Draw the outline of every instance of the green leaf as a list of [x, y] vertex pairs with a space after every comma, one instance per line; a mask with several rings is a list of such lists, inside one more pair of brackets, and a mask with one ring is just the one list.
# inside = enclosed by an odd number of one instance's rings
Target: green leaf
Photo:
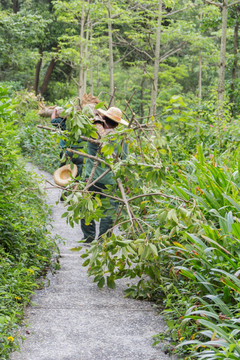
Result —
[[97, 285], [100, 289], [101, 288], [104, 286], [105, 282], [105, 278], [102, 276], [98, 282]]
[[171, 209], [168, 213], [167, 218], [170, 220], [172, 220], [176, 222], [177, 224], [178, 222], [177, 213], [175, 209]]
[[158, 256], [158, 252], [157, 248], [154, 244], [150, 243], [149, 245], [151, 249], [153, 254], [157, 256]]
[[197, 147], [198, 157], [201, 165], [203, 165], [205, 161], [204, 155], [203, 154], [203, 150], [201, 145], [197, 145]]
[[116, 283], [115, 285], [114, 278], [111, 276], [107, 276], [107, 286], [110, 288], [115, 289], [116, 287]]
[[82, 246], [78, 246], [78, 247], [71, 248], [70, 251], [75, 251], [73, 252], [77, 251], [80, 251], [82, 248]]
[[215, 324], [207, 320], [203, 319], [199, 319], [198, 322], [211, 330], [217, 334], [221, 337], [228, 342], [229, 336], [229, 334], [222, 329], [222, 328]]
[[238, 211], [239, 212], [240, 212], [240, 208], [239, 204], [234, 201], [231, 197], [225, 194], [223, 194], [223, 197], [227, 199]]
[[95, 109], [104, 108], [106, 104], [104, 103], [106, 102], [99, 102], [95, 107]]
[[205, 297], [212, 300], [221, 310], [223, 314], [228, 315], [226, 316], [232, 317], [232, 315], [231, 311], [227, 305], [221, 300], [219, 296], [215, 295], [213, 295], [209, 294], [211, 295], [206, 295]]
[[90, 262], [90, 259], [89, 258], [85, 260], [82, 265], [84, 267], [88, 266]]

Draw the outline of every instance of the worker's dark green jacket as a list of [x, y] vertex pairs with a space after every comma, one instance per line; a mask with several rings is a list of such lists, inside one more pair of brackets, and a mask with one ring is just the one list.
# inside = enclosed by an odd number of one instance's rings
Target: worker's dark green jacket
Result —
[[[51, 124], [55, 126], [56, 127], [60, 128], [62, 130], [66, 130], [66, 119], [59, 117], [51, 120]], [[62, 139], [60, 139], [59, 147], [62, 148], [64, 148], [66, 144], [66, 141]]]
[[[66, 151], [66, 153], [67, 157], [71, 159], [72, 162], [76, 165], [77, 165], [78, 171], [78, 175], [81, 175], [83, 167], [84, 159], [82, 156], [77, 156], [72, 153], [68, 151]], [[62, 130], [66, 130], [66, 119], [59, 117], [51, 120], [52, 125], [53, 125], [60, 128]], [[69, 146], [72, 149], [76, 150], [81, 151], [83, 147], [83, 143], [82, 145], [83, 140], [79, 140], [78, 139], [77, 144]], [[59, 147], [63, 149], [65, 152], [64, 148], [66, 147], [66, 141], [62, 139], [61, 138], [59, 145]], [[62, 159], [63, 153], [63, 152], [61, 152], [60, 156]]]
[[[114, 151], [115, 155], [118, 151], [119, 157], [124, 160], [127, 157], [128, 153], [128, 149], [126, 144], [124, 143], [122, 147], [120, 142], [113, 142], [116, 146]], [[102, 177], [98, 183], [106, 185], [108, 184], [112, 185], [116, 183], [116, 181], [114, 180], [112, 171], [109, 171], [103, 178]], [[85, 177], [87, 180], [90, 176], [93, 166], [94, 162], [95, 161], [87, 157], [85, 165]], [[87, 154], [94, 156], [96, 156], [98, 149], [98, 144], [88, 142], [87, 147]], [[97, 168], [93, 178], [92, 181], [96, 179], [105, 172], [108, 168], [108, 167], [103, 165], [100, 163]]]

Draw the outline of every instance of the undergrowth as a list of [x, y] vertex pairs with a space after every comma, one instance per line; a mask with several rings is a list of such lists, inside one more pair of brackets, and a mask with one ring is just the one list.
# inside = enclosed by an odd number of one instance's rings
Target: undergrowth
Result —
[[53, 253], [57, 254], [58, 250], [55, 241], [49, 234], [50, 219], [50, 208], [43, 203], [41, 190], [36, 179], [26, 171], [19, 145], [19, 128], [15, 108], [16, 104], [9, 98], [7, 90], [0, 86], [0, 128], [1, 132], [0, 143], [0, 169], [1, 173], [0, 184], [1, 189], [0, 196], [0, 291], [1, 302], [0, 323], [0, 356], [1, 360], [8, 359], [11, 351], [18, 348], [18, 344], [20, 337], [18, 329], [22, 322], [25, 307], [30, 301], [34, 290], [41, 286], [40, 277], [44, 276], [48, 268], [52, 270], [57, 266], [57, 262], [52, 262]]
[[[94, 241], [82, 256], [89, 273], [100, 288], [106, 285], [115, 289], [117, 279], [124, 277], [136, 280], [136, 285], [129, 286], [126, 290], [126, 296], [153, 301], [159, 306], [168, 326], [167, 331], [156, 335], [154, 339], [155, 345], [163, 340], [168, 340], [167, 350], [182, 359], [205, 359], [209, 360], [228, 359], [240, 359], [240, 333], [239, 316], [240, 294], [240, 270], [239, 253], [240, 231], [239, 178], [240, 164], [238, 140], [239, 136], [239, 119], [232, 120], [227, 106], [225, 110], [225, 118], [220, 125], [213, 108], [208, 103], [199, 110], [194, 111], [189, 109], [180, 97], [173, 97], [162, 116], [164, 124], [157, 123], [154, 119], [151, 124], [153, 136], [141, 133], [141, 139], [131, 129], [119, 131], [119, 138], [128, 142], [130, 157], [118, 167], [107, 157], [110, 146], [106, 142], [101, 154], [110, 165], [115, 165], [115, 170], [125, 187], [130, 208], [121, 207], [118, 219], [122, 231], [117, 235], [103, 236], [100, 241]], [[87, 217], [88, 221], [102, 217], [107, 201], [102, 201], [88, 193], [84, 194], [80, 193], [69, 199], [64, 216], [73, 227], [83, 217]], [[34, 150], [39, 152], [39, 146], [33, 146], [37, 137], [41, 136], [42, 152], [48, 154], [53, 150], [46, 138], [54, 142], [51, 135], [47, 134], [45, 139], [38, 133], [34, 133], [32, 123], [31, 132], [27, 135], [26, 130], [22, 130], [22, 148], [30, 149], [30, 156], [34, 156]], [[122, 200], [120, 191], [116, 190], [114, 194]], [[133, 212], [132, 225], [129, 219], [129, 211]], [[80, 181], [77, 185], [83, 188], [85, 184]], [[77, 123], [79, 119], [73, 119]], [[126, 187], [127, 178], [128, 192]]]

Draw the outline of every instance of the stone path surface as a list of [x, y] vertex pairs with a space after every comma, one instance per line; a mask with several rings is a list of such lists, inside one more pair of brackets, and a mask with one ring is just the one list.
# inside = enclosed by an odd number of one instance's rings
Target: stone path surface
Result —
[[[20, 352], [11, 353], [11, 360], [143, 360], [167, 360], [171, 358], [163, 352], [160, 347], [152, 347], [153, 335], [163, 330], [165, 326], [162, 319], [150, 303], [131, 299], [123, 298], [124, 281], [119, 281], [115, 290], [104, 288], [100, 290], [87, 274], [87, 269], [82, 266], [81, 252], [71, 252], [71, 248], [80, 245], [76, 242], [81, 239], [81, 230], [77, 225], [72, 229], [61, 216], [66, 210], [62, 203], [55, 204], [61, 195], [58, 189], [49, 189], [47, 191], [46, 202], [53, 207], [53, 224], [52, 235], [58, 234], [67, 241], [59, 244], [61, 256], [60, 261], [61, 268], [53, 276], [49, 273], [50, 285], [41, 290], [37, 290], [32, 300], [33, 304], [26, 309], [26, 326], [22, 327], [21, 331], [26, 340], [21, 345]], [[52, 176], [28, 164], [28, 170], [32, 170], [52, 182]]]

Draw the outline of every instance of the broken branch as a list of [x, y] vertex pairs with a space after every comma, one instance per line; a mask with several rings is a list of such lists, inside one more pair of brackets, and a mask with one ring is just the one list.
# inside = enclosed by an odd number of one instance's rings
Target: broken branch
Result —
[[68, 148], [66, 150], [73, 153], [81, 156], [86, 157], [91, 159], [102, 163], [109, 167], [111, 169], [112, 169], [111, 166], [112, 165], [110, 165], [105, 161], [100, 158], [84, 153]]
[[133, 220], [131, 211], [129, 206], [128, 201], [126, 197], [125, 192], [121, 181], [118, 177], [117, 181], [119, 189], [122, 195], [122, 198], [126, 206], [127, 210], [130, 220], [132, 227], [133, 225]]

